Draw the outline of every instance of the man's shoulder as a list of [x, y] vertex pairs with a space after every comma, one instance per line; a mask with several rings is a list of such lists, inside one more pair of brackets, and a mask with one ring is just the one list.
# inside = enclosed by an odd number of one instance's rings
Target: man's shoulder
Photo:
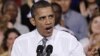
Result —
[[[74, 36], [69, 33], [62, 31], [58, 31], [57, 36], [57, 40], [58, 40], [64, 44], [69, 46], [70, 47], [74, 45], [74, 44], [77, 45], [79, 43], [75, 36]], [[69, 43], [70, 43], [70, 44], [69, 45]]]
[[67, 32], [63, 31], [57, 30], [58, 31], [57, 35], [60, 36], [61, 39], [65, 39], [72, 40], [77, 38], [73, 35]]
[[16, 40], [16, 41], [20, 41], [27, 40], [33, 37], [34, 37], [35, 33], [36, 30], [33, 30], [33, 31], [20, 35]]

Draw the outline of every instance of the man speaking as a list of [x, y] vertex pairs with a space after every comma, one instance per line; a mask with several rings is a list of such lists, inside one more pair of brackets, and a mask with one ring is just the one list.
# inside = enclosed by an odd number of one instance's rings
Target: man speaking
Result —
[[55, 19], [55, 15], [52, 7], [51, 4], [47, 3], [49, 2], [43, 1], [39, 1], [33, 5], [31, 9], [32, 17], [32, 19], [30, 19], [31, 22], [35, 27], [36, 25], [36, 29], [31, 32], [30, 32], [26, 34], [24, 34], [17, 38], [14, 43], [11, 54], [11, 56], [85, 56], [83, 49], [79, 42], [77, 41], [75, 37], [68, 33], [63, 31], [61, 31], [54, 29]]

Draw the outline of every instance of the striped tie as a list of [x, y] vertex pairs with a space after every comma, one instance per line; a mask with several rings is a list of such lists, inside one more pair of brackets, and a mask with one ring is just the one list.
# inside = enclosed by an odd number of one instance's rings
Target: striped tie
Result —
[[44, 48], [43, 52], [43, 56], [46, 56], [46, 51], [45, 51], [47, 39], [45, 38], [42, 39], [42, 40]]

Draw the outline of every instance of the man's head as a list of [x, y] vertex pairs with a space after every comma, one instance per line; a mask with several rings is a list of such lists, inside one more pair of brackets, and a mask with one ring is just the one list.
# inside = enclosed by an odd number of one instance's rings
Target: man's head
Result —
[[47, 3], [49, 2], [43, 1], [39, 1], [33, 5], [31, 9], [32, 19], [30, 20], [33, 25], [36, 26], [37, 29], [40, 34], [44, 37], [48, 37], [52, 35], [53, 28], [55, 23], [55, 18], [53, 10], [51, 4]]
[[55, 25], [60, 24], [62, 12], [61, 6], [59, 4], [55, 3], [51, 3], [52, 6], [55, 14]]
[[15, 23], [18, 12], [18, 8], [15, 2], [13, 1], [7, 1], [4, 6], [3, 9], [3, 14], [6, 15], [10, 16], [10, 21], [13, 23]]
[[53, 0], [51, 1], [57, 3], [61, 6], [63, 13], [66, 13], [69, 9], [71, 4], [71, 0]]

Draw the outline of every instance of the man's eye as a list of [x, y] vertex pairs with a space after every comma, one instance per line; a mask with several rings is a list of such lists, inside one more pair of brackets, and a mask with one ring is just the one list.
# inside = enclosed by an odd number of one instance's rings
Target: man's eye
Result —
[[49, 15], [49, 18], [53, 18], [55, 16], [53, 15]]
[[39, 20], [44, 20], [45, 19], [45, 15], [44, 17], [40, 17]]

